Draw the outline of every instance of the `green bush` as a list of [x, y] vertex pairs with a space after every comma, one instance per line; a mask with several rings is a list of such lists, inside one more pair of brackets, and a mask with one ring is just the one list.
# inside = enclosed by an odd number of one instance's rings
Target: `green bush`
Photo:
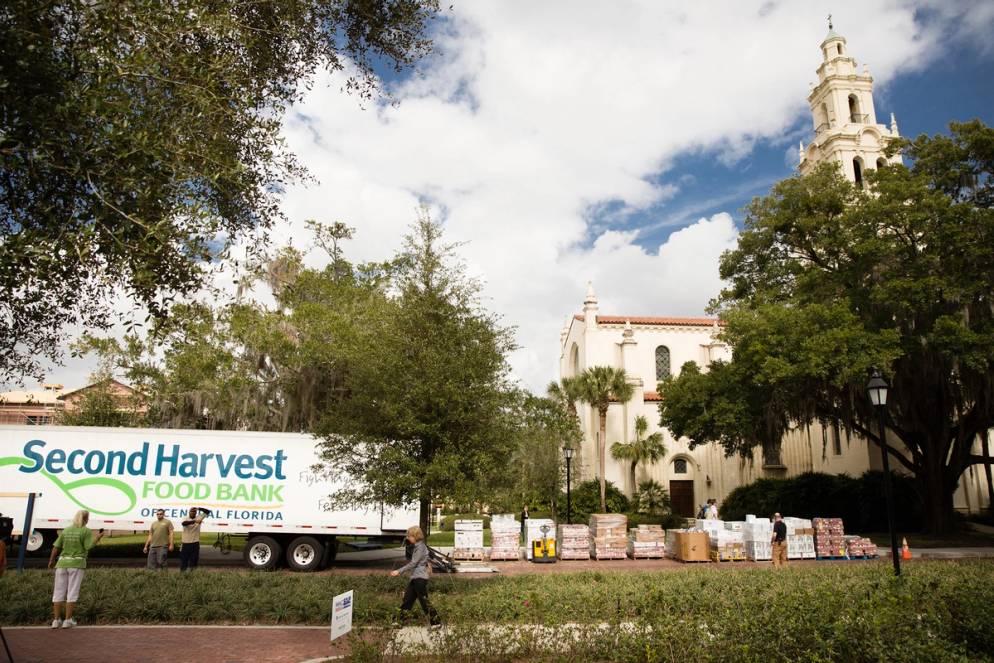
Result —
[[[431, 660], [462, 660], [745, 661], [991, 661], [994, 646], [994, 561], [979, 560], [958, 562], [918, 561], [905, 566], [902, 578], [894, 578], [887, 562], [795, 564], [783, 571], [734, 565], [695, 565], [660, 572], [624, 571], [489, 576], [484, 578], [435, 575], [430, 582], [432, 600], [451, 630], [438, 635], [439, 654]], [[406, 581], [385, 575], [258, 573], [243, 571], [201, 571], [185, 574], [97, 568], [87, 570], [76, 613], [82, 624], [327, 624], [330, 619], [330, 597], [349, 589], [355, 590], [355, 627], [390, 627]], [[50, 618], [51, 572], [30, 571], [0, 577], [0, 622], [4, 624], [45, 624]], [[540, 654], [550, 641], [547, 635], [521, 636], [519, 655], [508, 656], [498, 648], [508, 642], [489, 623], [553, 625], [575, 623], [585, 630], [577, 641], [557, 640], [560, 651]], [[634, 625], [630, 629], [600, 628], [599, 624], [617, 625], [620, 621]], [[464, 647], [462, 655], [453, 655], [457, 646]], [[410, 621], [420, 624], [419, 612]]]
[[[883, 531], [887, 528], [882, 471], [868, 471], [858, 478], [809, 472], [787, 479], [761, 479], [733, 490], [720, 506], [720, 515], [727, 520], [743, 520], [747, 513], [769, 518], [774, 512], [797, 517], [808, 518], [817, 516], [842, 518], [848, 531]], [[911, 478], [892, 473], [896, 510], [896, 528], [905, 531], [919, 531], [923, 525], [921, 503]]]
[[[600, 513], [600, 488], [598, 480], [589, 480], [581, 483], [571, 489], [572, 511], [572, 520], [576, 523], [588, 522], [591, 513]], [[630, 509], [629, 499], [611, 482], [607, 480], [605, 489], [607, 512], [612, 513], [627, 513]], [[560, 497], [559, 504], [566, 506], [566, 497], [564, 492]]]
[[490, 529], [490, 516], [479, 514], [467, 514], [456, 514], [444, 515], [441, 521], [440, 530], [445, 531], [454, 531], [455, 520], [483, 520], [483, 525], [484, 529]]

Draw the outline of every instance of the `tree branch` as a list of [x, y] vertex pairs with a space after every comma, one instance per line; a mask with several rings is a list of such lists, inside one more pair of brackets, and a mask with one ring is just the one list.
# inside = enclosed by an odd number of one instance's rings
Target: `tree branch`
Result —
[[857, 422], [853, 421], [853, 425], [854, 429], [865, 437], [873, 442], [879, 447], [886, 449], [896, 460], [912, 473], [917, 475], [919, 470], [918, 466], [910, 461], [900, 452], [884, 442], [882, 443], [878, 436], [873, 434], [867, 429], [862, 426]]

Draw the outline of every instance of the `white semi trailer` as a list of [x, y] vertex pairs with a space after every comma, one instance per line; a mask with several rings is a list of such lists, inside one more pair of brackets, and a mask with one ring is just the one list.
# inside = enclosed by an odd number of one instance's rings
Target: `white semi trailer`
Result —
[[[406, 528], [419, 521], [416, 507], [398, 509], [381, 506], [355, 510], [332, 510], [329, 496], [348, 481], [335, 473], [318, 471], [317, 441], [309, 435], [257, 432], [43, 426], [0, 426], [0, 512], [14, 519], [14, 536], [29, 531], [28, 551], [50, 547], [59, 529], [69, 525], [77, 509], [90, 510], [89, 527], [117, 530], [146, 530], [161, 507], [178, 528], [192, 506], [208, 508], [214, 515], [205, 519], [201, 532], [247, 536], [243, 556], [248, 567], [270, 570], [284, 561], [290, 568], [304, 572], [320, 569], [334, 558], [338, 536], [355, 536], [400, 541]], [[25, 526], [27, 495], [35, 493], [32, 522]]]

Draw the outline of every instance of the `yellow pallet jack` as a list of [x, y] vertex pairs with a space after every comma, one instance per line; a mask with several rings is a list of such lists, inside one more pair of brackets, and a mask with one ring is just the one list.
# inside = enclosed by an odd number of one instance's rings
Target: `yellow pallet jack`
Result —
[[542, 525], [540, 529], [542, 533], [542, 538], [533, 540], [532, 543], [532, 563], [554, 563], [557, 561], [556, 552], [556, 541], [554, 537], [549, 537], [548, 534], [552, 528], [548, 525]]

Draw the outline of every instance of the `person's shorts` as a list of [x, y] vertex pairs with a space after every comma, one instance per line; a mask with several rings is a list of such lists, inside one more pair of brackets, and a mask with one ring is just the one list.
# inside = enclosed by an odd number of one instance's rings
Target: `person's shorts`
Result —
[[53, 603], [57, 603], [66, 602], [75, 603], [78, 598], [81, 585], [84, 575], [85, 569], [81, 568], [56, 568], [53, 597]]

